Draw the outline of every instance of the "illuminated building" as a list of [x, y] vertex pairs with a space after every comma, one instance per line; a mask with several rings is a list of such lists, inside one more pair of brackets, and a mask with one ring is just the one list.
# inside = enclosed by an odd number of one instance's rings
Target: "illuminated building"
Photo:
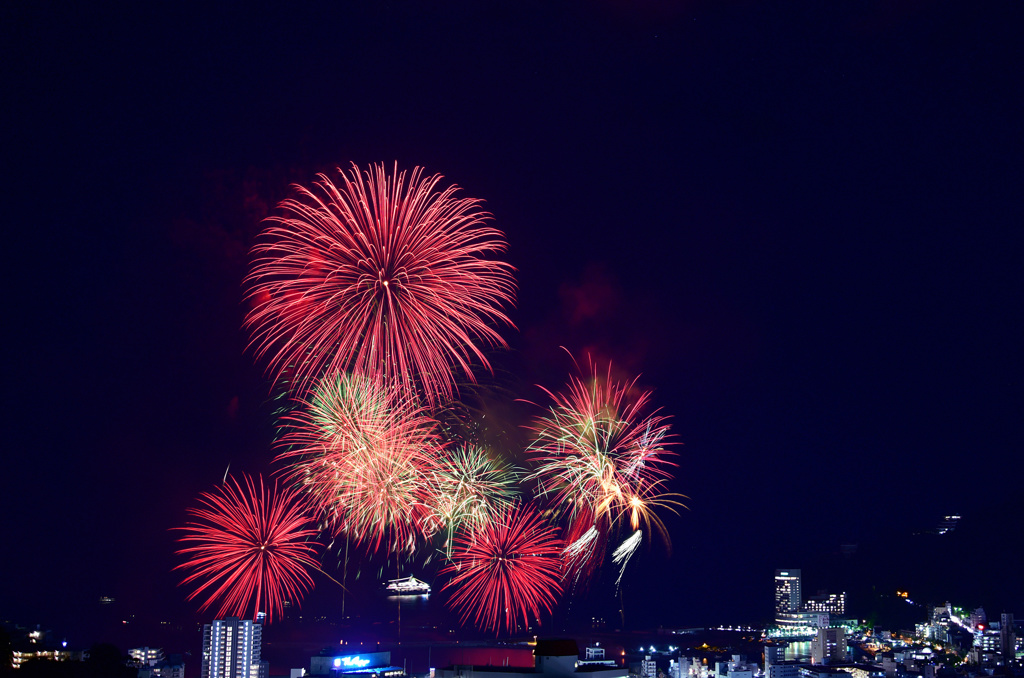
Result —
[[766, 644], [763, 649], [764, 657], [764, 675], [770, 674], [770, 666], [786, 661], [786, 652], [790, 643], [782, 642], [775, 644]]
[[805, 665], [800, 666], [799, 673], [800, 678], [850, 678], [851, 673], [842, 668], [820, 665]]
[[747, 663], [745, 658], [741, 655], [732, 655], [729, 662], [716, 661], [715, 678], [752, 678], [757, 671], [756, 665]]
[[160, 648], [141, 647], [143, 648], [137, 648], [129, 649], [128, 653], [141, 667], [152, 667], [165, 659], [164, 651]]
[[884, 670], [878, 664], [862, 663], [855, 663], [853, 664], [845, 664], [840, 668], [854, 678], [884, 678], [886, 674]]
[[842, 627], [834, 627], [830, 628], [820, 628], [812, 641], [811, 648], [812, 661], [813, 665], [832, 664], [846, 661], [847, 653], [845, 631]]
[[[885, 674], [879, 665], [869, 664], [857, 664], [847, 663], [840, 667], [824, 665], [802, 665], [799, 671], [799, 678], [884, 678]], [[926, 670], [923, 674], [918, 674], [916, 678], [935, 678], [934, 674], [930, 676]]]
[[[82, 661], [89, 656], [87, 651], [73, 651], [67, 649], [67, 640], [57, 643], [49, 631], [44, 631], [37, 625], [34, 629], [23, 634], [19, 633], [11, 638], [9, 648], [10, 663], [6, 667], [0, 664], [0, 674], [4, 673], [4, 668], [20, 669], [25, 662], [31, 660], [45, 660], [49, 662]], [[18, 632], [26, 629], [17, 629]]]
[[73, 652], [61, 649], [26, 649], [12, 648], [11, 655], [11, 667], [15, 669], [20, 668], [23, 663], [31, 659], [42, 659], [52, 661], [83, 661], [86, 653], [81, 651]]
[[813, 636], [819, 628], [828, 628], [832, 623], [831, 617], [843, 617], [846, 612], [846, 593], [829, 593], [822, 591], [804, 601], [802, 591], [802, 573], [800, 569], [780, 569], [775, 571], [775, 623], [777, 628], [768, 634], [775, 637]]
[[404, 671], [401, 667], [391, 666], [391, 652], [385, 651], [343, 655], [327, 655], [323, 654], [311, 658], [311, 665], [310, 674], [314, 676], [345, 676], [349, 678], [397, 678], [404, 675]]
[[821, 628], [826, 628], [830, 626], [830, 617], [829, 613], [810, 612], [778, 613], [776, 618], [777, 632], [769, 635], [776, 637], [812, 636]]
[[694, 657], [689, 660], [689, 667], [685, 666], [683, 662], [686, 658], [681, 656], [679, 660], [670, 660], [669, 678], [708, 678], [712, 675], [709, 671], [706, 662], [702, 661], [700, 657]]
[[242, 620], [236, 617], [229, 617], [222, 620], [216, 620], [204, 626], [201, 678], [266, 678], [269, 674], [269, 664], [261, 661], [261, 648], [262, 626], [250, 620]]
[[581, 671], [586, 670], [614, 669], [618, 666], [614, 660], [606, 658], [605, 648], [601, 647], [599, 642], [592, 646], [588, 646], [585, 651], [585, 659], [576, 661], [576, 669]]
[[970, 662], [987, 669], [1004, 666], [1015, 660], [1017, 653], [1017, 640], [1014, 625], [1013, 615], [1009, 613], [1002, 613], [998, 621], [994, 620], [987, 623], [978, 623], [974, 635], [973, 646], [968, 654]]
[[797, 569], [775, 570], [775, 607], [777, 620], [781, 615], [797, 613], [801, 610], [801, 570]]
[[808, 612], [812, 612], [827, 613], [831, 615], [840, 616], [845, 615], [846, 599], [846, 594], [843, 592], [838, 594], [832, 593], [820, 593], [814, 596], [810, 596], [803, 604], [803, 611]]
[[[1000, 652], [1001, 648], [1000, 628], [991, 628], [985, 628], [975, 634], [973, 646], [979, 648], [984, 652], [992, 653], [996, 653]], [[997, 623], [993, 626], [999, 626]]]

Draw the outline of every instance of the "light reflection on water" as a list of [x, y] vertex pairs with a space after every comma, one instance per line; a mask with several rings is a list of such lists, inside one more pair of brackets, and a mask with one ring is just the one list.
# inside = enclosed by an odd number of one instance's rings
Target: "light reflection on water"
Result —
[[426, 610], [430, 608], [430, 594], [421, 594], [419, 595], [392, 595], [386, 596], [389, 608], [396, 608], [400, 605], [403, 609], [420, 610]]
[[806, 660], [810, 659], [811, 653], [811, 641], [798, 641], [794, 642], [790, 642], [786, 650], [785, 660]]

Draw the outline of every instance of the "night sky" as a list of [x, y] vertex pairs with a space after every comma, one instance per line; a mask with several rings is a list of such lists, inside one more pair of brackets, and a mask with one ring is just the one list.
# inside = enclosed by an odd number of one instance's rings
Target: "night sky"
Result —
[[[623, 595], [634, 625], [758, 622], [770, 617], [772, 569], [802, 566], [807, 588], [924, 586], [934, 600], [1024, 613], [1024, 595], [1012, 554], [1021, 546], [1022, 263], [1022, 105], [1019, 3], [841, 3], [614, 2], [244, 4], [198, 9], [142, 2], [116, 8], [6, 2], [2, 12], [5, 332], [0, 619], [88, 628], [102, 594], [116, 597], [120, 614], [195, 619], [176, 582], [173, 534], [196, 497], [231, 471], [271, 472], [274, 423], [271, 388], [241, 329], [247, 249], [289, 184], [355, 161], [424, 166], [483, 200], [509, 241], [519, 292], [509, 353], [494, 355], [498, 384], [515, 397], [540, 400], [538, 384], [557, 389], [573, 366], [563, 347], [640, 376], [679, 438], [676, 490], [687, 495], [689, 510], [668, 518], [674, 549], [643, 551]], [[962, 529], [938, 546], [920, 534], [954, 511], [964, 516]], [[578, 600], [578, 611], [617, 609], [606, 582]], [[331, 610], [338, 593], [322, 580], [305, 605]], [[522, 403], [496, 407], [495, 416], [513, 429], [530, 410]]]

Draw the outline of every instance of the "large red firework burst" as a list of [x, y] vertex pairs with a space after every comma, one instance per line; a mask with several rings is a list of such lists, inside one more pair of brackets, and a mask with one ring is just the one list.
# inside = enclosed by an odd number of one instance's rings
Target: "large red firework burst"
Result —
[[278, 458], [288, 464], [288, 477], [306, 490], [333, 534], [343, 534], [375, 550], [383, 547], [391, 551], [411, 550], [439, 526], [430, 509], [433, 491], [431, 480], [441, 448], [433, 422], [404, 390], [385, 385], [380, 378], [343, 373], [320, 379], [299, 409], [286, 420], [291, 430], [281, 439], [285, 450]]
[[199, 506], [187, 511], [194, 520], [179, 528], [184, 534], [178, 539], [189, 546], [176, 552], [188, 557], [188, 561], [174, 568], [193, 571], [181, 584], [198, 586], [187, 599], [202, 598], [201, 612], [216, 606], [218, 616], [255, 617], [258, 612], [265, 611], [268, 623], [281, 614], [284, 601], [300, 601], [303, 594], [313, 588], [313, 581], [306, 568], [318, 569], [318, 544], [308, 539], [316, 535], [302, 509], [300, 498], [290, 489], [278, 489], [275, 483], [267, 487], [260, 476], [258, 483], [246, 475], [242, 485], [230, 477], [221, 488], [200, 495]]
[[472, 617], [476, 626], [497, 632], [503, 627], [509, 630], [529, 627], [530, 623], [540, 621], [541, 610], [549, 614], [561, 593], [562, 541], [558, 538], [556, 529], [546, 524], [533, 508], [516, 504], [501, 510], [491, 522], [476, 530], [468, 529], [456, 535], [451, 564], [440, 572], [453, 577], [445, 587], [455, 589], [448, 604], [459, 610], [463, 624]]
[[283, 215], [268, 218], [270, 225], [254, 249], [255, 260], [247, 281], [252, 308], [246, 319], [257, 354], [268, 359], [270, 371], [280, 378], [286, 375], [293, 389], [301, 391], [323, 373], [349, 371], [378, 374], [409, 387], [417, 386], [431, 404], [452, 396], [455, 366], [472, 380], [471, 362], [490, 367], [479, 345], [506, 346], [495, 325], [512, 325], [502, 309], [515, 301], [511, 265], [487, 258], [507, 248], [502, 232], [486, 225], [491, 215], [479, 209], [479, 200], [455, 197], [457, 186], [439, 189], [440, 175], [424, 176], [420, 167], [408, 174], [376, 165], [363, 172], [354, 164], [347, 173], [340, 170], [337, 184], [323, 174], [311, 189], [295, 186], [295, 195], [278, 205]]
[[612, 378], [610, 368], [606, 375], [599, 374], [591, 365], [591, 375], [586, 379], [571, 377], [564, 393], [546, 391], [552, 400], [547, 413], [530, 427], [534, 438], [529, 449], [537, 466], [529, 478], [537, 481], [539, 493], [550, 501], [553, 511], [569, 521], [566, 556], [568, 567], [579, 575], [592, 571], [603, 552], [610, 533], [627, 522], [633, 531], [643, 527], [657, 529], [667, 541], [667, 534], [654, 508], [679, 506], [675, 495], [664, 491], [668, 464], [669, 427], [667, 417], [646, 413], [651, 393], [636, 389], [635, 380], [623, 382]]

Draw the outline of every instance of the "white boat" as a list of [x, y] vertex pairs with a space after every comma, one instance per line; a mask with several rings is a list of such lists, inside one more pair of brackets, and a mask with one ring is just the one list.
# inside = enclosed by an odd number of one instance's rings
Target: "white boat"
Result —
[[392, 595], [422, 595], [430, 593], [431, 588], [428, 584], [410, 576], [405, 578], [391, 580], [387, 583], [386, 590], [387, 594]]

